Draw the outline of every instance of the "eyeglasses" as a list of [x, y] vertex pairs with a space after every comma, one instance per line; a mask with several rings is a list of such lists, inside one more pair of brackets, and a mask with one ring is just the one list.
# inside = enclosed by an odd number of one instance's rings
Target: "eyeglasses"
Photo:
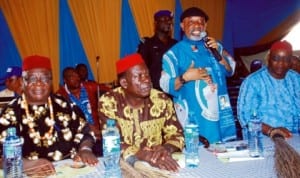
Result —
[[48, 84], [52, 79], [53, 78], [49, 75], [41, 75], [39, 76], [33, 75], [25, 77], [24, 76], [24, 81], [28, 84], [35, 84], [39, 82], [43, 83], [44, 84]]
[[293, 56], [285, 56], [275, 55], [271, 55], [271, 59], [274, 61], [279, 61], [283, 60], [288, 62], [291, 61], [292, 57]]

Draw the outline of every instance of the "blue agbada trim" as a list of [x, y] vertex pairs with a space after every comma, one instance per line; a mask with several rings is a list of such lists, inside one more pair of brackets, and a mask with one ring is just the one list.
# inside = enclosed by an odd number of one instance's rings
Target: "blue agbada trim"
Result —
[[80, 97], [78, 100], [73, 94], [69, 93], [68, 93], [71, 100], [73, 102], [82, 110], [86, 118], [86, 119], [89, 124], [94, 124], [94, 122], [93, 118], [91, 114], [91, 106], [89, 101], [88, 96], [86, 89], [82, 86], [80, 92]]

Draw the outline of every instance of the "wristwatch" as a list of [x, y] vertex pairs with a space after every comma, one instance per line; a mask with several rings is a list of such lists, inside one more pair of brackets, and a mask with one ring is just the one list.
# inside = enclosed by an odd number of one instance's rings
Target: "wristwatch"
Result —
[[183, 77], [183, 75], [180, 75], [179, 78], [179, 82], [180, 80], [181, 84], [185, 84], [186, 82], [186, 81]]

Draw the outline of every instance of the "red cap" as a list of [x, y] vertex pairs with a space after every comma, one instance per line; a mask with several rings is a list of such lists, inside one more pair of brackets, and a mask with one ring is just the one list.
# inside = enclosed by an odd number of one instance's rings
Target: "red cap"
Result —
[[278, 41], [274, 43], [273, 43], [270, 49], [270, 51], [280, 50], [281, 49], [285, 50], [289, 52], [290, 52], [294, 51], [292, 50], [292, 46], [289, 42], [285, 41]]
[[51, 70], [51, 63], [49, 58], [47, 57], [35, 55], [31, 56], [29, 56], [24, 59], [23, 62], [22, 70], [25, 71], [37, 68], [44, 68], [50, 70]]
[[144, 60], [143, 60], [141, 55], [137, 53], [135, 53], [130, 55], [129, 55], [121, 59], [116, 62], [117, 74], [123, 73], [124, 72], [130, 68], [134, 66], [139, 64], [144, 63]]

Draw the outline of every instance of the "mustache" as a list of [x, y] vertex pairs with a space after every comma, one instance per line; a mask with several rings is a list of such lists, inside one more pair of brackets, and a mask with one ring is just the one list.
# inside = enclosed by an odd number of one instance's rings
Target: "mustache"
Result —
[[191, 30], [191, 32], [195, 31], [199, 31], [202, 32], [203, 30], [199, 27], [193, 27]]
[[140, 85], [141, 90], [142, 89], [153, 88], [153, 86], [152, 82], [148, 83], [144, 83]]

